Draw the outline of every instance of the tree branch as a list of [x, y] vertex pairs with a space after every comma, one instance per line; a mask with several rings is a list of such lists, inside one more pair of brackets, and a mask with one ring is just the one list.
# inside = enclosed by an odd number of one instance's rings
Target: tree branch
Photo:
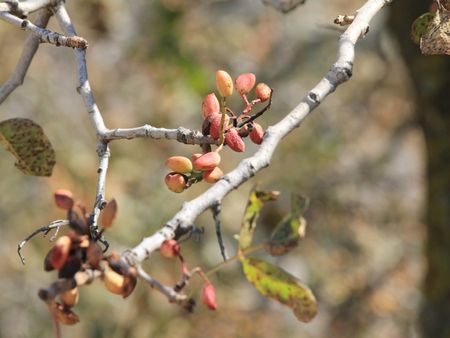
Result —
[[3, 12], [8, 12], [22, 16], [25, 16], [33, 12], [48, 6], [56, 3], [56, 0], [31, 0], [19, 2], [18, 0], [11, 0], [7, 1], [0, 1], [0, 12], [5, 11]]
[[7, 12], [0, 12], [0, 19], [10, 23], [20, 28], [28, 31], [34, 34], [40, 38], [40, 42], [46, 42], [58, 46], [63, 46], [67, 47], [85, 49], [88, 45], [87, 41], [83, 38], [78, 36], [72, 36], [68, 37], [56, 32], [53, 32], [49, 30], [35, 25], [26, 19], [22, 19], [14, 15]]
[[368, 0], [357, 12], [354, 20], [340, 37], [337, 60], [326, 75], [320, 81], [286, 117], [276, 124], [268, 128], [265, 134], [263, 142], [257, 152], [252, 156], [241, 161], [239, 165], [201, 195], [190, 201], [184, 203], [180, 211], [173, 216], [158, 232], [144, 239], [133, 249], [124, 252], [123, 257], [129, 264], [136, 265], [149, 257], [152, 252], [158, 249], [163, 241], [175, 237], [175, 231], [180, 228], [185, 229], [191, 227], [196, 218], [205, 210], [218, 203], [228, 194], [268, 165], [275, 150], [282, 139], [300, 125], [305, 118], [330, 94], [334, 92], [339, 85], [349, 80], [352, 74], [356, 42], [368, 32], [370, 20], [387, 4], [393, 0]]
[[[23, 84], [24, 79], [28, 69], [37, 50], [39, 46], [40, 42], [40, 37], [34, 34], [30, 34], [25, 41], [23, 50], [18, 62], [14, 71], [10, 76], [8, 80], [0, 87], [0, 104], [19, 86]], [[34, 24], [39, 27], [46, 27], [50, 18], [53, 14], [48, 10], [44, 8], [39, 14]]]

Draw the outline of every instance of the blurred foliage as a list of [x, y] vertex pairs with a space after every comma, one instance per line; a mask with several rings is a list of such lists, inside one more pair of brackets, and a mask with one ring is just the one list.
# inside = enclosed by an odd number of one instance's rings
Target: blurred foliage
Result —
[[[225, 200], [222, 211], [225, 244], [231, 253], [238, 246], [233, 237], [239, 230], [249, 191], [257, 180], [261, 189], [284, 191], [278, 201], [267, 204], [261, 215], [255, 239], [268, 237], [275, 226], [290, 210], [289, 191], [309, 196], [311, 204], [305, 215], [309, 225], [306, 237], [290, 255], [272, 260], [309, 285], [318, 298], [318, 316], [308, 324], [299, 324], [289, 309], [265, 300], [243, 277], [238, 264], [228, 267], [211, 278], [218, 292], [218, 312], [212, 313], [200, 306], [194, 314], [188, 315], [141, 282], [127, 301], [108, 293], [99, 282], [81, 290], [80, 304], [74, 310], [80, 315], [81, 323], [63, 330], [64, 337], [275, 337], [378, 337], [403, 338], [414, 334], [420, 295], [419, 284], [423, 274], [421, 213], [423, 204], [424, 145], [422, 135], [414, 121], [415, 99], [404, 64], [391, 37], [384, 27], [385, 13], [376, 18], [367, 37], [358, 46], [353, 79], [326, 100], [302, 126], [283, 141], [268, 168]], [[227, 69], [234, 77], [241, 72], [251, 72], [275, 89], [273, 106], [260, 122], [266, 128], [291, 110], [328, 69], [334, 60], [340, 30], [330, 25], [336, 14], [351, 13], [361, 4], [356, 0], [310, 1], [287, 15], [282, 15], [259, 1], [217, 0], [186, 1], [180, 0], [144, 1], [85, 0], [67, 3], [78, 33], [89, 41], [88, 60], [91, 84], [108, 127], [130, 127], [148, 123], [156, 126], [201, 128], [201, 98], [213, 89], [215, 69]], [[42, 44], [23, 84], [0, 107], [0, 120], [15, 117], [31, 118], [43, 127], [55, 149], [57, 163], [51, 178], [26, 177], [14, 168], [12, 155], [0, 148], [0, 249], [2, 254], [0, 292], [0, 337], [51, 337], [51, 322], [44, 304], [37, 298], [37, 290], [55, 277], [42, 269], [43, 259], [50, 246], [47, 239], [37, 238], [23, 249], [28, 263], [23, 268], [16, 254], [16, 244], [37, 227], [64, 216], [52, 203], [52, 192], [58, 188], [69, 188], [89, 205], [94, 203], [97, 162], [94, 133], [81, 100], [75, 90], [77, 78], [72, 50]], [[198, 149], [174, 142], [141, 139], [111, 143], [112, 158], [107, 180], [107, 196], [116, 198], [119, 208], [115, 226], [106, 233], [113, 249], [119, 252], [139, 242], [141, 238], [154, 232], [178, 210], [184, 200], [194, 198], [208, 187], [200, 183], [182, 194], [173, 194], [164, 187], [164, 160], [171, 155], [189, 156]], [[206, 232], [199, 241], [192, 240], [182, 245], [186, 260], [207, 269], [221, 261], [211, 215], [208, 211], [197, 220], [196, 225], [205, 227]], [[0, 81], [4, 81], [16, 64], [26, 33], [0, 22], [0, 45], [9, 47], [0, 51]], [[155, 254], [146, 269], [164, 283], [175, 283], [179, 272], [176, 264]], [[248, 143], [246, 154], [228, 153], [223, 156], [225, 173], [257, 148]], [[191, 289], [196, 295], [201, 285], [194, 282]], [[54, 21], [50, 27], [59, 30]]]

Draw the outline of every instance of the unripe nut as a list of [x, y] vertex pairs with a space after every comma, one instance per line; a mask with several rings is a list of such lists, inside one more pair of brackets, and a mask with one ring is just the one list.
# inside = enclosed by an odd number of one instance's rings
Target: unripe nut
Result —
[[[212, 138], [216, 140], [220, 138], [220, 128], [222, 116], [221, 114], [215, 114], [210, 116], [211, 123], [210, 124], [210, 128], [209, 132]], [[224, 120], [224, 126], [223, 130], [226, 131], [228, 127], [229, 121], [230, 119], [228, 115], [225, 115]]]
[[256, 81], [256, 76], [252, 73], [243, 73], [245, 74], [241, 74], [236, 78], [235, 83], [236, 89], [241, 96], [250, 92], [254, 86]]
[[212, 170], [220, 164], [221, 159], [220, 155], [216, 152], [208, 152], [200, 157], [193, 163], [194, 167], [194, 169], [201, 171], [208, 171]]
[[216, 85], [219, 92], [222, 97], [227, 97], [232, 95], [233, 91], [233, 82], [231, 77], [227, 72], [222, 70], [218, 70], [216, 73]]
[[264, 83], [259, 83], [256, 87], [255, 91], [256, 95], [256, 97], [262, 101], [263, 102], [269, 99], [271, 95], [271, 91], [272, 91], [270, 87]]
[[217, 306], [216, 299], [216, 295], [214, 286], [209, 282], [206, 282], [203, 287], [202, 292], [202, 296], [201, 296], [203, 304], [207, 306], [210, 310], [216, 310]]
[[123, 295], [125, 290], [124, 291], [125, 281], [125, 277], [111, 269], [112, 268], [107, 267], [105, 271], [104, 270], [103, 279], [104, 283], [107, 290], [114, 294]]
[[254, 122], [253, 123], [253, 128], [251, 132], [250, 133], [250, 138], [253, 143], [258, 144], [258, 145], [262, 143], [264, 134], [264, 129], [258, 123]]
[[191, 160], [189, 158], [182, 156], [173, 156], [171, 157], [170, 157], [166, 160], [165, 165], [170, 169], [175, 172], [182, 173], [189, 173], [191, 172], [193, 168]]
[[208, 117], [209, 115], [216, 114], [220, 113], [220, 105], [218, 100], [215, 94], [213, 93], [209, 93], [211, 94], [206, 95], [203, 101], [202, 106], [202, 113], [204, 118]]
[[69, 190], [63, 189], [59, 189], [55, 191], [54, 195], [54, 199], [57, 206], [58, 207], [65, 210], [68, 210], [72, 208], [74, 204], [73, 195], [71, 191]]
[[66, 305], [66, 306], [71, 307], [75, 306], [78, 302], [79, 298], [79, 291], [77, 287], [74, 288], [61, 293], [60, 296], [61, 301]]
[[212, 170], [203, 172], [203, 180], [208, 183], [216, 183], [222, 176], [223, 178], [223, 171], [218, 167], [216, 167]]
[[167, 240], [163, 241], [160, 247], [160, 254], [165, 257], [169, 258], [174, 257], [178, 255], [180, 251], [180, 246], [176, 240], [170, 239], [171, 240]]
[[180, 193], [183, 192], [186, 187], [186, 182], [184, 176], [180, 174], [176, 173], [170, 173], [165, 176], [165, 183], [169, 189], [170, 190], [176, 193]]
[[242, 138], [239, 134], [236, 128], [230, 128], [225, 135], [225, 141], [228, 146], [233, 150], [237, 152], [244, 152], [245, 150], [245, 144]]
[[51, 251], [50, 256], [50, 262], [53, 267], [58, 270], [62, 268], [66, 262], [68, 257], [71, 245], [71, 240], [69, 236], [61, 236], [55, 243], [55, 244]]

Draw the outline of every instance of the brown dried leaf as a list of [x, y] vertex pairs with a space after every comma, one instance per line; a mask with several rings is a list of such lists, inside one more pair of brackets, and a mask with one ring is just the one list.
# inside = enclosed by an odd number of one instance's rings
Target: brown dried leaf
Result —
[[116, 217], [118, 207], [116, 201], [113, 197], [106, 205], [102, 212], [100, 222], [101, 220], [101, 224], [104, 228], [108, 228], [111, 227]]
[[438, 10], [432, 20], [428, 25], [426, 30], [421, 37], [420, 42], [420, 48], [422, 53], [426, 55], [450, 55], [450, 11], [443, 9], [438, 9]]

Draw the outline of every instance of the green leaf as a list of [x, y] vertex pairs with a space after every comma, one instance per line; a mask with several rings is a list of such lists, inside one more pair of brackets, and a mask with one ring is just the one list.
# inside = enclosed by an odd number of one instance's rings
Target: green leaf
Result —
[[27, 175], [46, 176], [51, 176], [53, 167], [55, 163], [55, 154], [50, 142], [40, 126], [31, 120], [22, 118], [14, 118], [0, 122], [0, 143], [10, 152], [16, 157], [16, 161], [15, 166]]
[[251, 244], [257, 220], [259, 217], [260, 212], [264, 204], [269, 201], [275, 200], [279, 196], [279, 192], [275, 191], [258, 191], [252, 188], [248, 201], [240, 231], [239, 238], [239, 245], [240, 249], [244, 249], [250, 246]]
[[411, 31], [410, 33], [412, 41], [418, 45], [420, 44], [420, 40], [422, 36], [426, 31], [428, 26], [433, 19], [435, 15], [435, 13], [428, 12], [424, 14], [423, 14], [414, 21], [411, 27]]
[[298, 279], [282, 269], [265, 261], [255, 258], [248, 258], [241, 256], [240, 259], [243, 265], [243, 270], [248, 281], [253, 284], [258, 291], [264, 296], [275, 300], [291, 308], [298, 319], [303, 322], [308, 322], [313, 319], [317, 312], [317, 305], [315, 297], [310, 289]]
[[291, 212], [276, 226], [271, 235], [269, 242], [266, 244], [265, 248], [272, 256], [277, 256], [285, 254], [297, 246], [300, 239], [304, 237], [306, 226], [306, 220], [302, 217], [309, 205], [309, 200], [301, 195], [291, 194]]
[[425, 31], [420, 39], [420, 47], [422, 54], [429, 55], [450, 55], [450, 12], [444, 8], [438, 8], [438, 9], [431, 21], [428, 25]]

